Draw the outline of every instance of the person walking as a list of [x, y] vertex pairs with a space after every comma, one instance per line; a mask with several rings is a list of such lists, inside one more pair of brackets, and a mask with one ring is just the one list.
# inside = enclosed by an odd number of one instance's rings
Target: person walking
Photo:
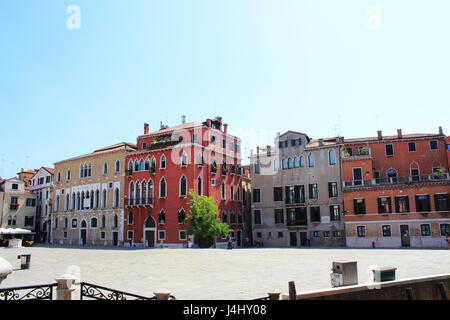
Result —
[[228, 238], [228, 249], [232, 250], [231, 249], [233, 248], [233, 243], [232, 245], [233, 239], [233, 238], [231, 234], [230, 234]]

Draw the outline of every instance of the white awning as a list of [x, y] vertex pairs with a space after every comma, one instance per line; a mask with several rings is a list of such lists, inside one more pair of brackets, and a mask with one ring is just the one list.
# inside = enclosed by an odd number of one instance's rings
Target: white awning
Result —
[[18, 228], [0, 228], [0, 234], [33, 234], [35, 233], [29, 230]]

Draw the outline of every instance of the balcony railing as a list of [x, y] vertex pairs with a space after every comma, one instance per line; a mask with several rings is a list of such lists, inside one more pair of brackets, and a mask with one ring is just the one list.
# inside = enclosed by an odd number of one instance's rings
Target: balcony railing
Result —
[[307, 226], [307, 220], [301, 219], [303, 220], [287, 220], [287, 226]]
[[11, 203], [10, 206], [10, 210], [17, 210], [19, 205], [20, 204], [15, 203]]
[[396, 177], [391, 177], [377, 178], [362, 180], [351, 180], [343, 181], [343, 188], [354, 187], [361, 187], [370, 186], [387, 185], [406, 184], [435, 182], [446, 181], [450, 181], [449, 173], [434, 173], [436, 174], [419, 175]]
[[149, 198], [143, 197], [141, 198], [129, 198], [126, 203], [127, 203], [128, 206], [139, 206], [152, 205], [153, 203], [153, 198], [151, 197]]

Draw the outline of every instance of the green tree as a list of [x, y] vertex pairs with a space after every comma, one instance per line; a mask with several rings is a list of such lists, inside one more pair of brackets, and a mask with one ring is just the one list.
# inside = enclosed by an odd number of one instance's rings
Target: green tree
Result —
[[226, 236], [231, 230], [227, 224], [221, 222], [217, 216], [218, 208], [213, 197], [195, 195], [194, 190], [189, 190], [189, 200], [188, 205], [189, 207], [187, 220], [190, 226], [187, 230], [188, 234], [194, 235], [194, 241], [202, 248], [207, 248], [214, 244], [216, 236]]

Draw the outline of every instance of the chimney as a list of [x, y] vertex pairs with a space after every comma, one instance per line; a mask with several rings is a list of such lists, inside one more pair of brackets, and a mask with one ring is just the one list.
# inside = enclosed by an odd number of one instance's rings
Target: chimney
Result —
[[440, 135], [444, 135], [443, 130], [441, 126], [439, 126], [439, 132], [438, 130], [439, 134]]
[[382, 132], [383, 131], [379, 130], [377, 132], [378, 136], [378, 140], [382, 140], [383, 139]]
[[148, 134], [149, 132], [149, 124], [148, 123], [144, 123], [144, 135]]
[[212, 120], [211, 119], [207, 119], [206, 123], [207, 127], [211, 127], [212, 125]]
[[397, 129], [397, 134], [399, 139], [401, 139], [403, 137], [402, 134], [402, 129]]
[[323, 139], [321, 139], [323, 138], [319, 139], [319, 146], [323, 146]]
[[187, 116], [183, 115], [181, 117], [181, 123], [184, 124], [186, 123], [186, 117]]
[[257, 152], [256, 150], [257, 154], [256, 155], [259, 162], [259, 146], [257, 146]]
[[227, 133], [227, 130], [228, 124], [223, 124], [223, 132], [226, 133]]
[[267, 156], [269, 156], [270, 158], [271, 154], [271, 146], [269, 145], [267, 145], [267, 150], [266, 148], [267, 152]]

